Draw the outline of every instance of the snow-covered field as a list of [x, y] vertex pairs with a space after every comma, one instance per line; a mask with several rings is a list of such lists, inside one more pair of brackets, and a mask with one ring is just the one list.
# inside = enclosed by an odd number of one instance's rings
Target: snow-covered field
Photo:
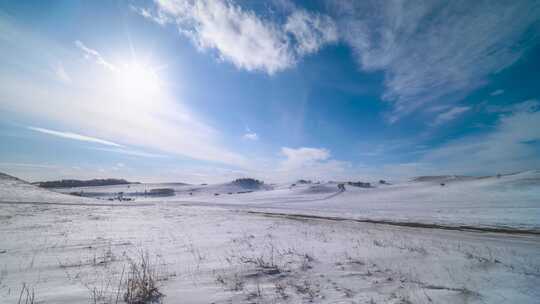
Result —
[[[23, 299], [33, 291], [36, 303], [122, 303], [134, 267], [147, 257], [163, 303], [540, 303], [540, 191], [540, 173], [536, 171], [505, 176], [478, 179], [460, 178], [436, 178], [366, 189], [347, 186], [346, 192], [338, 192], [336, 184], [277, 185], [245, 194], [237, 185], [173, 186], [178, 195], [169, 197], [138, 197], [132, 203], [70, 196], [38, 188], [7, 176], [0, 176], [0, 303], [18, 303], [24, 283]], [[528, 233], [498, 233], [420, 228], [306, 217], [302, 215], [415, 223], [432, 223], [453, 227], [462, 225], [527, 229]], [[83, 191], [104, 193], [103, 199], [118, 193], [171, 186], [142, 184], [126, 186], [96, 187]], [[72, 192], [79, 189], [63, 189], [59, 192]]]
[[351, 218], [430, 223], [436, 223], [448, 225], [466, 225], [492, 227], [507, 227], [540, 230], [540, 171], [530, 171], [511, 175], [473, 179], [445, 177], [429, 179], [421, 182], [414, 181], [392, 185], [377, 185], [373, 188], [359, 188], [347, 185], [347, 191], [338, 194], [336, 184], [308, 185], [298, 185], [292, 188], [288, 185], [277, 186], [274, 191], [258, 191], [253, 193], [215, 196], [208, 192], [180, 198], [185, 201], [198, 202], [208, 202], [212, 204], [234, 204], [252, 208], [268, 208], [288, 213], [302, 213]]
[[493, 227], [516, 228], [540, 231], [540, 171], [529, 171], [510, 175], [479, 178], [461, 177], [439, 177], [423, 178], [419, 181], [413, 181], [389, 185], [374, 183], [372, 188], [361, 188], [347, 185], [347, 191], [339, 193], [336, 183], [308, 184], [296, 184], [293, 188], [290, 183], [270, 185], [261, 190], [248, 193], [237, 193], [248, 190], [232, 184], [206, 185], [147, 184], [59, 189], [56, 190], [64, 193], [75, 192], [83, 192], [106, 198], [114, 196], [117, 192], [138, 193], [158, 188], [170, 188], [175, 190], [176, 195], [171, 197], [152, 197], [134, 196], [137, 201], [166, 201], [194, 205], [198, 205], [256, 209], [262, 211], [329, 216], [348, 218], [406, 222], [433, 223], [451, 226], [464, 225], [483, 227]]

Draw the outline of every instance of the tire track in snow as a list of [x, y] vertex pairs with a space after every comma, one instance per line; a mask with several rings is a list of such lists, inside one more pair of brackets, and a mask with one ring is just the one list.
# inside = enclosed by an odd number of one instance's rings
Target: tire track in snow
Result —
[[385, 225], [417, 228], [462, 231], [484, 232], [506, 234], [536, 235], [540, 235], [540, 230], [530, 229], [522, 229], [510, 227], [494, 226], [490, 227], [486, 226], [456, 225], [448, 225], [432, 223], [410, 222], [386, 220], [361, 219], [337, 217], [329, 216], [323, 216], [306, 214], [254, 211], [250, 210], [245, 213], [274, 217], [286, 218], [290, 219], [313, 220], [346, 221], [364, 223], [378, 224]]

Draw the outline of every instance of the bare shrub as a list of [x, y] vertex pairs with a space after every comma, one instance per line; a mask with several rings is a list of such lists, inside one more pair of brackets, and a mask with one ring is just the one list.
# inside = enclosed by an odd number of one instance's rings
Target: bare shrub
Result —
[[124, 296], [124, 301], [129, 304], [160, 303], [162, 298], [164, 295], [159, 291], [158, 284], [159, 276], [155, 266], [151, 260], [148, 252], [140, 251], [136, 260], [128, 258], [129, 264], [129, 270], [126, 277], [126, 284]]
[[263, 289], [261, 286], [259, 281], [257, 280], [253, 289], [254, 290], [249, 291], [247, 295], [247, 299], [250, 300], [257, 298], [263, 298]]
[[150, 258], [150, 254], [146, 251], [140, 250], [134, 255], [130, 256], [123, 254], [123, 262], [118, 258], [108, 249], [100, 255], [95, 255], [91, 257], [85, 262], [81, 261], [74, 263], [70, 263], [64, 264], [59, 261], [59, 266], [64, 270], [69, 281], [73, 283], [81, 284], [88, 289], [90, 303], [95, 304], [116, 304], [120, 303], [137, 304], [159, 303], [164, 296], [159, 290], [158, 285], [159, 281], [167, 279], [163, 271], [158, 271], [157, 265], [162, 265]]
[[268, 246], [269, 252], [268, 256], [263, 253], [258, 256], [241, 256], [239, 259], [240, 262], [244, 264], [251, 264], [255, 266], [261, 272], [268, 275], [272, 275], [281, 273], [286, 270], [282, 266], [277, 264], [276, 258], [283, 256], [278, 251], [277, 252], [273, 243], [269, 243]]
[[274, 288], [279, 297], [284, 300], [288, 298], [289, 296], [286, 291], [287, 287], [287, 284], [283, 283], [285, 282], [278, 281], [274, 283]]
[[35, 296], [34, 289], [23, 283], [20, 294], [17, 304], [33, 304], [35, 300]]
[[309, 280], [305, 279], [298, 283], [293, 284], [294, 289], [295, 288], [296, 292], [303, 295], [310, 301], [314, 299], [319, 296], [319, 292], [320, 292], [319, 286], [315, 285]]
[[302, 271], [306, 271], [312, 268], [311, 264], [314, 260], [314, 258], [310, 255], [306, 253], [302, 255], [301, 254], [302, 261], [301, 259], [301, 264], [300, 268]]
[[319, 296], [319, 285], [306, 280], [296, 284], [292, 278], [311, 270], [316, 259], [311, 254], [299, 251], [292, 247], [280, 248], [274, 244], [271, 236], [269, 235], [270, 240], [261, 247], [256, 247], [251, 243], [252, 236], [246, 236], [244, 240], [233, 240], [233, 242], [248, 247], [238, 252], [232, 252], [225, 260], [232, 271], [223, 271], [216, 275], [216, 281], [228, 290], [242, 293], [250, 303], [280, 303], [288, 299], [294, 294], [299, 294], [304, 298], [313, 299]]
[[284, 270], [274, 262], [273, 258], [269, 259], [267, 259], [262, 255], [258, 257], [246, 257], [244, 256], [240, 257], [240, 261], [243, 263], [247, 264], [251, 264], [255, 265], [258, 270], [265, 274], [270, 275], [278, 274], [283, 272]]
[[227, 289], [234, 291], [241, 291], [244, 289], [244, 285], [245, 283], [242, 276], [238, 273], [234, 273], [233, 275], [218, 274], [216, 277], [216, 282], [220, 283], [222, 285]]

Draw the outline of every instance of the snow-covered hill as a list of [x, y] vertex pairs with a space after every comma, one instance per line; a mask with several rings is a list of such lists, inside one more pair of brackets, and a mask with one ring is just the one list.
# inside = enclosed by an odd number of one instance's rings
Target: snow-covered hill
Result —
[[0, 173], [0, 202], [27, 202], [50, 203], [78, 203], [93, 202], [92, 200], [63, 194], [38, 187], [18, 178], [2, 173]]
[[[237, 195], [230, 195], [215, 197], [201, 190], [200, 195], [192, 196], [179, 195], [176, 200], [202, 202], [219, 205], [236, 205], [240, 207], [259, 208], [279, 210], [283, 212], [328, 215], [351, 218], [403, 221], [429, 223], [439, 223], [451, 225], [506, 226], [529, 229], [540, 229], [540, 171], [529, 171], [510, 175], [477, 178], [469, 177], [441, 177], [427, 178], [389, 185], [376, 185], [371, 188], [363, 188], [347, 186], [345, 192], [339, 192], [336, 183], [316, 184], [277, 187], [272, 191], [263, 191]], [[440, 185], [444, 180], [444, 186]]]
[[[346, 185], [346, 192], [339, 191], [337, 183], [331, 182], [316, 184], [298, 184], [284, 183], [268, 185], [262, 184], [255, 188], [236, 183], [228, 183], [208, 185], [190, 185], [169, 183], [157, 184], [141, 184], [110, 186], [54, 189], [61, 193], [83, 192], [87, 195], [106, 198], [111, 197], [122, 191], [127, 196], [136, 195], [136, 203], [152, 201], [160, 202], [167, 201], [201, 205], [213, 205], [230, 208], [246, 208], [267, 211], [293, 213], [361, 219], [442, 224], [447, 225], [463, 225], [487, 227], [509, 227], [540, 230], [540, 171], [536, 170], [507, 175], [482, 177], [454, 176], [426, 176], [413, 179], [407, 182], [388, 184], [373, 183], [371, 188], [357, 187]], [[48, 191], [23, 183], [17, 193], [29, 191], [38, 200], [55, 194]], [[164, 197], [140, 196], [145, 192], [162, 188], [170, 188], [174, 190], [175, 196]], [[18, 201], [12, 192], [9, 196]]]

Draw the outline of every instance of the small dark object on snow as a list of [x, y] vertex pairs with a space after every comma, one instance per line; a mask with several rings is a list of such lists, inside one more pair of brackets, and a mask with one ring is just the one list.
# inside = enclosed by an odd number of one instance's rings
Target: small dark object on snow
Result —
[[355, 182], [350, 182], [350, 180], [347, 184], [352, 186], [364, 188], [370, 188], [371, 186], [372, 185], [368, 182], [359, 182], [361, 181]]
[[252, 191], [248, 191], [250, 190], [246, 191], [238, 191], [237, 194], [241, 194], [254, 192]]

